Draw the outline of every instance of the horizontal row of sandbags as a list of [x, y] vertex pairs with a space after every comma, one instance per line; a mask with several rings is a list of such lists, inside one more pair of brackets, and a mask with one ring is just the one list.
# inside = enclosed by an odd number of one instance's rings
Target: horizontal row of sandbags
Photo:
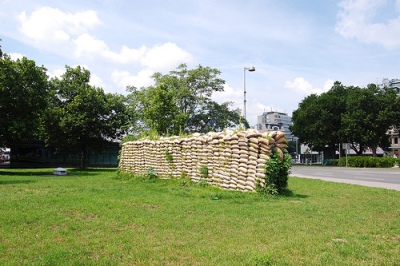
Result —
[[187, 176], [196, 181], [204, 181], [210, 184], [227, 189], [249, 191], [254, 191], [258, 182], [262, 187], [265, 183], [266, 172], [265, 164], [273, 152], [278, 152], [283, 161], [283, 153], [281, 148], [287, 148], [284, 133], [280, 131], [272, 131], [264, 133], [252, 129], [238, 132], [228, 131], [216, 133], [212, 132], [205, 134], [195, 134], [189, 137], [171, 137], [154, 140], [144, 139], [123, 144], [120, 158], [119, 171], [143, 176], [151, 167], [160, 177], [179, 176]]

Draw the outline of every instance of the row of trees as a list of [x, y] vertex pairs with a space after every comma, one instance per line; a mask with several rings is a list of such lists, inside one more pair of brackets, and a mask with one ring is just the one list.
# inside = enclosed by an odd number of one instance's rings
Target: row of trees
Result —
[[56, 145], [60, 151], [72, 152], [81, 154], [81, 168], [86, 167], [86, 159], [89, 151], [101, 150], [107, 142], [122, 138], [128, 134], [138, 135], [144, 131], [154, 130], [161, 134], [173, 134], [199, 132], [218, 131], [228, 127], [238, 126], [242, 121], [239, 110], [231, 110], [229, 102], [220, 104], [211, 100], [212, 92], [223, 91], [224, 80], [219, 78], [220, 71], [212, 68], [199, 66], [195, 69], [188, 70], [185, 64], [167, 74], [156, 73], [153, 77], [155, 85], [139, 89], [132, 86], [128, 88], [129, 95], [104, 93], [103, 89], [90, 85], [90, 71], [79, 66], [75, 68], [66, 66], [66, 72], [59, 78], [48, 78], [45, 67], [36, 65], [34, 61], [25, 58], [13, 60], [6, 54], [2, 54], [0, 61], [0, 146], [10, 146], [21, 141], [36, 138], [45, 140], [47, 144]]
[[339, 82], [335, 82], [333, 87], [327, 92], [320, 95], [313, 94], [308, 96], [299, 104], [299, 108], [293, 112], [291, 130], [294, 135], [298, 137], [301, 143], [308, 144], [314, 151], [324, 151], [327, 156], [333, 158], [335, 150], [337, 150], [339, 143], [349, 143], [352, 149], [360, 156], [367, 148], [371, 148], [375, 157], [378, 146], [384, 149], [390, 145], [388, 136], [385, 134], [389, 128], [400, 125], [400, 99], [394, 89], [390, 88], [378, 88], [375, 84], [371, 84], [364, 88], [352, 86], [344, 86]]

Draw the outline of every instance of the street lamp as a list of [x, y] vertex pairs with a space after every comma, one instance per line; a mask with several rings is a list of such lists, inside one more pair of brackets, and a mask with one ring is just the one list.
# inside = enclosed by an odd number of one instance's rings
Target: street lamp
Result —
[[246, 120], [246, 70], [247, 70], [251, 72], [255, 71], [255, 67], [253, 66], [249, 67], [244, 67], [244, 98], [243, 115]]

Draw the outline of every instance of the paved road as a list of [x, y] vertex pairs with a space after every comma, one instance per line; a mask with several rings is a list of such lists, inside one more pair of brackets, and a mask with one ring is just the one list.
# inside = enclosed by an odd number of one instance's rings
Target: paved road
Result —
[[305, 178], [310, 178], [328, 181], [362, 185], [364, 186], [377, 187], [396, 190], [400, 190], [400, 169], [398, 168], [379, 169], [373, 168], [362, 168], [340, 167], [318, 166], [292, 166], [291, 171], [291, 176], [295, 176]]

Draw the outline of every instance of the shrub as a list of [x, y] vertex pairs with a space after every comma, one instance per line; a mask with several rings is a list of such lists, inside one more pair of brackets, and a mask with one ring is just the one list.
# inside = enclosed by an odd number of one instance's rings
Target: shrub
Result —
[[274, 152], [270, 159], [266, 163], [266, 170], [265, 185], [262, 187], [259, 183], [257, 186], [257, 192], [264, 193], [274, 195], [280, 194], [287, 189], [288, 181], [288, 177], [290, 173], [291, 163], [291, 157], [286, 151], [284, 154], [284, 159], [282, 163], [279, 157], [279, 153]]
[[173, 157], [171, 153], [170, 153], [168, 149], [165, 149], [165, 153], [166, 159], [167, 160], [169, 164], [173, 164]]
[[200, 168], [200, 173], [203, 178], [208, 178], [209, 176], [208, 167], [206, 165], [202, 165]]
[[157, 173], [154, 169], [153, 167], [149, 167], [146, 171], [146, 176], [150, 179], [158, 178], [157, 177]]
[[[350, 167], [376, 168], [385, 168], [394, 167], [399, 160], [398, 158], [384, 157], [361, 156], [360, 156], [351, 156], [347, 158], [347, 165]], [[346, 166], [346, 157], [343, 157], [338, 160], [338, 165], [342, 166]]]

